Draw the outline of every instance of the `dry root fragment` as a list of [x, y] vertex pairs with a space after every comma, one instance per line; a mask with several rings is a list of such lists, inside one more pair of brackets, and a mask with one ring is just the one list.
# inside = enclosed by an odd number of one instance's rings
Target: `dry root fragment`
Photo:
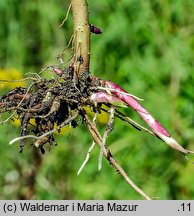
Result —
[[114, 124], [114, 118], [115, 108], [113, 107], [111, 107], [109, 111], [110, 115], [109, 116], [109, 120], [107, 124], [107, 126], [102, 139], [102, 143], [99, 156], [98, 165], [98, 170], [100, 171], [102, 167], [102, 160], [104, 148], [105, 148], [106, 140], [108, 136], [111, 132], [113, 130]]

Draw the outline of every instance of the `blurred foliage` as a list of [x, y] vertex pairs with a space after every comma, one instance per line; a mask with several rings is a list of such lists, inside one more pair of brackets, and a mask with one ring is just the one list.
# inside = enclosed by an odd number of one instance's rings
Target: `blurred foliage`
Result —
[[[104, 79], [110, 79], [120, 85], [131, 93], [145, 99], [143, 103], [146, 108], [167, 127], [169, 131], [185, 148], [194, 149], [194, 21], [194, 0], [122, 0], [118, 1], [108, 0], [89, 0], [90, 22], [101, 28], [104, 34], [91, 36], [91, 73]], [[138, 199], [143, 199], [134, 190], [130, 188], [105, 160], [103, 160], [103, 169], [98, 173], [97, 166], [99, 151], [97, 145], [92, 153], [90, 161], [78, 177], [77, 172], [84, 159], [89, 146], [92, 141], [85, 126], [80, 121], [80, 126], [77, 128], [57, 137], [58, 145], [42, 156], [28, 144], [23, 153], [19, 154], [19, 145], [9, 146], [8, 142], [19, 134], [19, 128], [15, 124], [9, 123], [0, 126], [1, 133], [0, 140], [1, 147], [0, 152], [1, 163], [0, 168], [0, 199]], [[67, 44], [73, 32], [72, 13], [61, 29], [59, 26], [65, 16], [69, 4], [68, 0], [0, 0], [0, 79], [18, 79], [30, 72], [38, 72], [45, 66], [57, 63], [56, 56]], [[157, 199], [194, 199], [194, 165], [185, 159], [180, 153], [176, 152], [158, 140], [134, 129], [124, 124], [120, 120], [116, 120], [114, 129], [107, 142], [117, 161], [121, 164], [132, 179], [150, 196]], [[124, 110], [129, 116], [142, 123], [135, 113], [130, 110]], [[1, 94], [8, 88], [12, 88], [12, 84], [4, 86], [0, 82]], [[105, 122], [101, 121], [99, 128], [105, 127]]]

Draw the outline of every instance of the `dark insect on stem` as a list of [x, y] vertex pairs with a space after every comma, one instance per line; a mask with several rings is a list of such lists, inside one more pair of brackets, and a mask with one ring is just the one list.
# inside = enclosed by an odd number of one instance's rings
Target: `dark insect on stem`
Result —
[[101, 29], [98, 28], [92, 24], [88, 25], [90, 26], [90, 32], [96, 34], [101, 34], [102, 33]]

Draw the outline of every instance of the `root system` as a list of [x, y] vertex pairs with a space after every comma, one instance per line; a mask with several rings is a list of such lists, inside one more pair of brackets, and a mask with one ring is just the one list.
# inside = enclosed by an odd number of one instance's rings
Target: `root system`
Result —
[[[61, 73], [55, 79], [47, 80], [40, 77], [38, 78], [33, 78], [31, 85], [27, 88], [18, 87], [12, 90], [0, 98], [0, 107], [1, 113], [8, 112], [11, 114], [16, 114], [12, 117], [19, 119], [21, 126], [21, 131], [20, 152], [22, 152], [25, 144], [25, 139], [26, 135], [32, 134], [39, 138], [34, 142], [35, 146], [40, 148], [42, 153], [44, 153], [44, 144], [49, 143], [51, 146], [56, 143], [53, 133], [52, 133], [54, 128], [60, 132], [60, 127], [70, 124], [72, 128], [77, 126], [77, 116], [82, 115], [84, 106], [90, 103], [88, 98], [99, 84], [97, 79], [92, 79], [87, 73], [83, 73], [85, 77], [75, 77], [75, 75], [73, 67], [69, 67], [64, 70], [58, 69]], [[44, 134], [49, 134], [45, 136]]]

